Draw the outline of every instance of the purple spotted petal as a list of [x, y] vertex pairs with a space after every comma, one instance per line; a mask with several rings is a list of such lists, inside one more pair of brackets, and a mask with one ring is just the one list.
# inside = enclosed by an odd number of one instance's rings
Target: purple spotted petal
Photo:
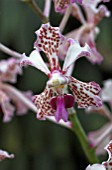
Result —
[[72, 77], [70, 77], [70, 82], [69, 80], [68, 86], [73, 93], [75, 97], [75, 101], [77, 102], [79, 108], [86, 108], [90, 106], [94, 106], [97, 107], [97, 108], [102, 106], [102, 102], [99, 96], [98, 96], [100, 92], [101, 89], [100, 88], [98, 84], [94, 82], [84, 83]]
[[37, 108], [37, 118], [41, 120], [45, 120], [46, 118], [46, 116], [53, 116], [55, 113], [55, 109], [54, 111], [50, 104], [50, 101], [54, 94], [53, 95], [53, 90], [51, 88], [47, 88], [46, 86], [46, 88], [41, 94], [33, 96], [33, 97], [32, 99]]
[[64, 13], [70, 4], [74, 3], [76, 1], [74, 0], [54, 0], [55, 8], [56, 13], [57, 12]]
[[112, 139], [107, 146], [105, 148], [109, 155], [109, 157], [107, 161], [102, 163], [106, 169], [107, 170], [111, 170], [112, 168]]
[[48, 23], [46, 24], [42, 24], [41, 28], [40, 29], [36, 31], [37, 37], [37, 39], [34, 45], [37, 48], [41, 51], [43, 51], [46, 55], [49, 61], [50, 66], [51, 70], [51, 71], [56, 70], [60, 68], [60, 65], [58, 59], [58, 51], [59, 47], [62, 43], [64, 40], [64, 38], [59, 31], [59, 28], [58, 27], [54, 27], [50, 26], [50, 24]]

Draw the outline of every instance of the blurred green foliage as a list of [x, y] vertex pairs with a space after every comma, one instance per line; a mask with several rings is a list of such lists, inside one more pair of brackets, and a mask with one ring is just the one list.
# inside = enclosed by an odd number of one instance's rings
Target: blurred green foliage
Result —
[[[30, 111], [26, 115], [19, 117], [15, 115], [11, 122], [6, 124], [2, 123], [2, 112], [0, 118], [0, 147], [11, 152], [15, 154], [15, 160], [6, 160], [0, 163], [0, 170], [42, 170], [78, 170], [76, 169], [84, 170], [88, 163], [82, 150], [80, 144], [75, 136], [68, 130], [47, 121], [38, 121], [35, 114]], [[4, 44], [13, 49], [21, 53], [25, 52], [27, 55], [31, 52], [33, 48], [33, 44], [36, 38], [34, 32], [40, 27], [41, 23], [39, 19], [35, 14], [26, 4], [19, 0], [0, 0], [0, 41]], [[102, 87], [102, 81], [105, 79], [112, 78], [112, 36], [112, 17], [103, 19], [99, 26], [100, 28], [100, 33], [97, 39], [97, 46], [99, 50], [104, 56], [104, 61], [100, 66], [96, 65], [92, 65], [84, 58], [77, 61], [75, 69], [73, 75], [80, 80], [85, 81], [97, 81]], [[33, 68], [29, 67], [23, 69], [23, 75], [18, 77], [18, 81], [15, 86], [19, 89], [26, 91], [27, 90], [32, 90], [35, 95], [42, 92], [45, 86], [47, 78], [44, 74]], [[84, 110], [80, 109], [82, 110], [77, 110], [79, 118], [86, 132], [99, 128], [106, 120], [99, 115], [95, 114], [86, 114]], [[54, 12], [54, 7], [52, 2], [52, 8], [50, 18], [51, 24], [54, 26], [58, 26], [59, 22], [61, 21], [62, 15]], [[79, 26], [78, 21], [72, 17], [71, 17], [64, 32], [67, 32]], [[41, 9], [43, 10], [44, 0], [37, 0], [36, 2], [38, 3]], [[1, 53], [0, 55], [1, 59], [10, 57], [5, 54]], [[108, 3], [109, 10], [112, 10], [112, 9]]]

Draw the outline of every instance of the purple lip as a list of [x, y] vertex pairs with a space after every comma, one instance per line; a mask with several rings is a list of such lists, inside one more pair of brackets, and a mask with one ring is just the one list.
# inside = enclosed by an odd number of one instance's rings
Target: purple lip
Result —
[[54, 110], [56, 110], [55, 117], [57, 121], [57, 122], [61, 119], [63, 119], [66, 123], [68, 120], [68, 111], [67, 113], [66, 108], [71, 108], [74, 104], [74, 96], [73, 96], [70, 94], [65, 94], [65, 95], [53, 97], [50, 102], [51, 105]]

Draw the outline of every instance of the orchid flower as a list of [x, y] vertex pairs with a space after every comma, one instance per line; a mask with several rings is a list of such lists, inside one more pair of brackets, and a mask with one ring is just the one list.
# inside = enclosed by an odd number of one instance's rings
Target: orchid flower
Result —
[[[65, 38], [59, 31], [59, 27], [52, 27], [48, 22], [47, 24], [43, 24], [42, 26], [36, 33], [38, 37], [34, 45], [36, 49], [30, 55], [30, 57], [26, 57], [24, 53], [21, 62], [21, 66], [28, 65], [34, 66], [35, 67], [43, 72], [47, 75], [49, 79], [47, 82], [45, 90], [39, 95], [34, 95], [33, 100], [34, 104], [36, 105], [38, 110], [37, 113], [37, 118], [40, 119], [44, 119], [47, 117], [45, 116], [50, 116], [54, 115], [57, 121], [57, 122], [61, 119], [62, 119], [66, 122], [68, 119], [68, 114], [66, 110], [67, 108], [71, 108], [74, 104], [74, 102], [77, 102], [79, 108], [85, 108], [89, 106], [94, 105], [99, 108], [102, 104], [101, 100], [98, 96], [100, 89], [99, 85], [94, 82], [86, 83], [81, 82], [74, 78], [66, 75], [68, 68], [79, 58], [85, 55], [90, 55], [89, 48], [87, 44], [83, 47], [80, 46], [78, 42], [71, 39], [67, 39], [70, 45], [67, 52], [63, 67], [61, 70], [61, 68], [58, 57], [58, 51], [60, 46], [63, 42]], [[43, 51], [48, 59], [50, 67], [50, 71], [47, 66], [43, 60], [39, 52], [39, 51]], [[74, 96], [70, 94], [65, 94], [65, 89], [68, 85], [69, 89], [73, 92]]]
[[[26, 113], [28, 109], [28, 107], [21, 98], [20, 99], [21, 91], [20, 93], [17, 89], [12, 86], [7, 84], [6, 82], [15, 83], [17, 78], [17, 74], [22, 74], [22, 70], [19, 65], [19, 60], [12, 58], [11, 58], [7, 60], [1, 60], [0, 63], [0, 105], [1, 109], [4, 114], [3, 119], [4, 122], [9, 122], [14, 114], [15, 109], [18, 115], [22, 115]], [[31, 99], [32, 94], [29, 90], [28, 92], [22, 92], [24, 94], [22, 95], [27, 97], [25, 98], [29, 98]], [[12, 102], [13, 104], [9, 103]], [[26, 97], [22, 97], [24, 98]], [[15, 108], [14, 106], [15, 104]]]
[[99, 32], [99, 28], [97, 27], [96, 27], [102, 19], [104, 17], [109, 17], [110, 15], [110, 11], [108, 11], [107, 7], [104, 5], [99, 5], [98, 7], [98, 2], [99, 4], [100, 0], [96, 0], [93, 2], [95, 3], [88, 6], [89, 7], [85, 6], [84, 5], [84, 9], [87, 19], [86, 23], [89, 24], [93, 25], [92, 27], [94, 28], [90, 28], [90, 31], [87, 30], [89, 29], [85, 29], [82, 33], [81, 36], [83, 37], [81, 41], [80, 41], [83, 46], [83, 42], [85, 42], [86, 41], [90, 47], [93, 55], [94, 56], [90, 58], [92, 59], [87, 58], [91, 61], [91, 63], [95, 64], [96, 63], [100, 64], [102, 62], [103, 58], [102, 56], [98, 51], [95, 44], [95, 39]]
[[102, 146], [103, 148], [106, 144], [107, 143], [111, 140], [112, 140], [112, 113], [111, 115], [112, 111], [112, 80], [110, 79], [105, 81], [104, 82], [104, 87], [102, 89], [101, 94], [101, 98], [103, 102], [107, 102], [110, 107], [110, 109], [104, 105], [99, 109], [92, 109], [92, 107], [89, 108], [89, 111], [87, 108], [87, 112], [93, 112], [93, 111], [100, 114], [108, 119], [109, 121], [103, 126], [98, 130], [96, 131], [89, 132], [88, 137], [88, 139], [90, 143], [91, 147], [95, 147], [95, 150], [97, 155], [104, 154], [103, 150], [102, 152]]
[[99, 28], [96, 27], [100, 21], [101, 21], [104, 16], [108, 17], [110, 16], [110, 12], [105, 5], [98, 5], [100, 1], [101, 0], [94, 0], [92, 4], [91, 2], [88, 6], [85, 5], [82, 7], [84, 10], [86, 16], [86, 20], [84, 17], [80, 9], [74, 3], [72, 6], [72, 15], [78, 19], [83, 25], [79, 28], [70, 32], [65, 35], [67, 37], [76, 39], [80, 41], [81, 46], [84, 46], [85, 42], [88, 44], [91, 49], [92, 57], [87, 57], [89, 61], [93, 64], [100, 64], [102, 62], [103, 58], [101, 54], [98, 51], [95, 44], [95, 39], [99, 32]]
[[0, 150], [0, 161], [1, 161], [7, 158], [13, 159], [14, 158], [14, 154], [10, 154], [6, 151], [2, 150]]
[[107, 146], [105, 148], [106, 152], [107, 151], [109, 155], [109, 157], [107, 161], [102, 163], [102, 164], [106, 169], [107, 170], [112, 170], [112, 139]]
[[1, 60], [0, 63], [0, 83], [1, 81], [6, 82], [15, 83], [17, 78], [17, 74], [21, 75], [22, 74], [22, 70], [19, 66], [19, 60], [13, 59], [15, 58], [11, 58], [7, 60]]
[[90, 165], [85, 169], [88, 170], [112, 170], [112, 139], [109, 143], [104, 149], [108, 152], [109, 156], [108, 160], [106, 162], [102, 162], [102, 164], [96, 164]]

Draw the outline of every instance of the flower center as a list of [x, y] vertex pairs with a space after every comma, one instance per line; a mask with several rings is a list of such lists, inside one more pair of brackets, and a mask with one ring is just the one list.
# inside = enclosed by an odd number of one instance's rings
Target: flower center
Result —
[[62, 75], [63, 74], [58, 71], [54, 71], [51, 75], [49, 81], [47, 83], [48, 87], [57, 87], [62, 88], [65, 86], [61, 86], [67, 84], [67, 78], [66, 77]]

